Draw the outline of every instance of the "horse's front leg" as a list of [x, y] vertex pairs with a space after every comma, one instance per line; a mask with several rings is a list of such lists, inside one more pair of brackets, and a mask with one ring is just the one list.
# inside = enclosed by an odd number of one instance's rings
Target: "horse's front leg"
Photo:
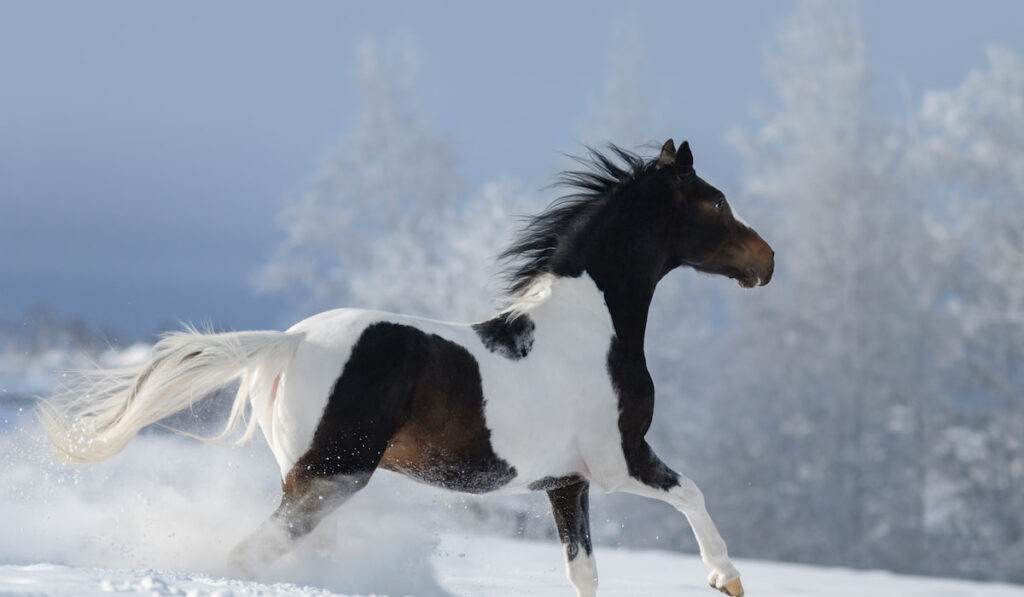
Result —
[[567, 574], [579, 597], [595, 597], [598, 579], [596, 565], [593, 557], [589, 523], [589, 499], [588, 495], [589, 485], [588, 481], [580, 481], [569, 485], [547, 491], [559, 536], [564, 548]]
[[661, 500], [669, 503], [686, 516], [696, 537], [703, 562], [711, 569], [708, 580], [711, 586], [728, 595], [738, 597], [744, 594], [739, 573], [729, 558], [726, 545], [715, 526], [705, 506], [703, 494], [692, 480], [674, 471], [661, 461], [645, 441], [640, 440], [635, 450], [626, 450], [630, 478], [618, 490]]

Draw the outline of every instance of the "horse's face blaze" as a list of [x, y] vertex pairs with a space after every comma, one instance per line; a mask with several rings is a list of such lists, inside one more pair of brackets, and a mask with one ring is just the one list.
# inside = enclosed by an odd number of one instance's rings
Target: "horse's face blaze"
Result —
[[774, 252], [758, 233], [735, 215], [722, 192], [699, 177], [692, 168], [692, 156], [687, 142], [671, 157], [672, 143], [670, 139], [663, 148], [660, 160], [665, 166], [663, 170], [671, 189], [668, 200], [671, 211], [670, 249], [672, 266], [686, 265], [700, 271], [735, 278], [741, 287], [748, 288], [767, 284], [771, 279], [774, 269]]

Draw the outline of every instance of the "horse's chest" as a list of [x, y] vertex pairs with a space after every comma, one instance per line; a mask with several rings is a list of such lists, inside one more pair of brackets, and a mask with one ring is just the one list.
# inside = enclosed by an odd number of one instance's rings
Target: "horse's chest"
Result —
[[491, 432], [491, 442], [496, 453], [515, 467], [518, 473], [516, 485], [524, 485], [548, 477], [577, 473], [586, 475], [589, 461], [593, 458], [593, 446], [602, 443], [618, 446], [618, 402], [607, 371], [607, 351], [611, 339], [609, 334], [596, 334], [571, 344], [539, 335], [529, 357], [518, 361], [487, 359], [482, 363], [484, 386], [486, 423]]

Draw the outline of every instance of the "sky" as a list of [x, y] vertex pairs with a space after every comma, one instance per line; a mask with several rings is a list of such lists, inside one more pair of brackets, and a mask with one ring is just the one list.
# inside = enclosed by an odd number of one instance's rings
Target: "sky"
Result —
[[[292, 312], [281, 296], [256, 295], [250, 279], [282, 238], [274, 218], [284, 204], [299, 193], [321, 160], [352, 131], [360, 106], [354, 91], [353, 54], [363, 40], [409, 39], [420, 55], [418, 100], [433, 126], [452, 141], [469, 192], [498, 177], [512, 177], [537, 190], [552, 180], [563, 153], [580, 150], [579, 123], [602, 91], [613, 31], [625, 24], [639, 32], [646, 60], [643, 97], [649, 97], [653, 120], [666, 126], [661, 138], [690, 139], [701, 174], [728, 193], [738, 191], [743, 167], [725, 137], [735, 127], [750, 127], [774, 100], [765, 72], [765, 53], [794, 2], [455, 2], [275, 3], [256, 1], [141, 3], [132, 1], [0, 2], [0, 321], [19, 323], [33, 304], [48, 304], [60, 316], [134, 335], [147, 335], [185, 321], [238, 329], [287, 326]], [[969, 70], [983, 64], [985, 46], [997, 42], [1024, 54], [1024, 3], [1002, 0], [971, 3], [917, 0], [860, 3], [875, 101], [886, 113], [905, 114], [926, 90], [956, 86]]]

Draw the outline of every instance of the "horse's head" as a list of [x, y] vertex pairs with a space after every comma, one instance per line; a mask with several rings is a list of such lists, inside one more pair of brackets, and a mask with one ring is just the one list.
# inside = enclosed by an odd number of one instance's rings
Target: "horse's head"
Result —
[[563, 172], [559, 181], [573, 191], [530, 219], [516, 240], [503, 254], [501, 258], [517, 260], [509, 271], [510, 293], [521, 303], [538, 276], [575, 277], [587, 272], [603, 292], [637, 289], [651, 292], [662, 276], [681, 265], [735, 279], [745, 288], [768, 284], [774, 271], [774, 251], [755, 231], [737, 217], [721, 192], [697, 176], [693, 168], [693, 156], [686, 141], [677, 151], [671, 139], [665, 143], [658, 158], [651, 161], [612, 145], [608, 154], [592, 150], [588, 159], [579, 160], [587, 169]]
[[741, 287], [749, 288], [769, 283], [774, 269], [774, 252], [758, 233], [740, 219], [732, 209], [722, 192], [697, 176], [693, 168], [693, 157], [688, 142], [684, 141], [677, 151], [673, 142], [670, 138], [662, 148], [658, 161], [661, 174], [668, 177], [671, 189], [672, 213], [670, 240], [671, 263], [675, 266], [684, 265], [703, 272], [721, 275], [736, 279]]

